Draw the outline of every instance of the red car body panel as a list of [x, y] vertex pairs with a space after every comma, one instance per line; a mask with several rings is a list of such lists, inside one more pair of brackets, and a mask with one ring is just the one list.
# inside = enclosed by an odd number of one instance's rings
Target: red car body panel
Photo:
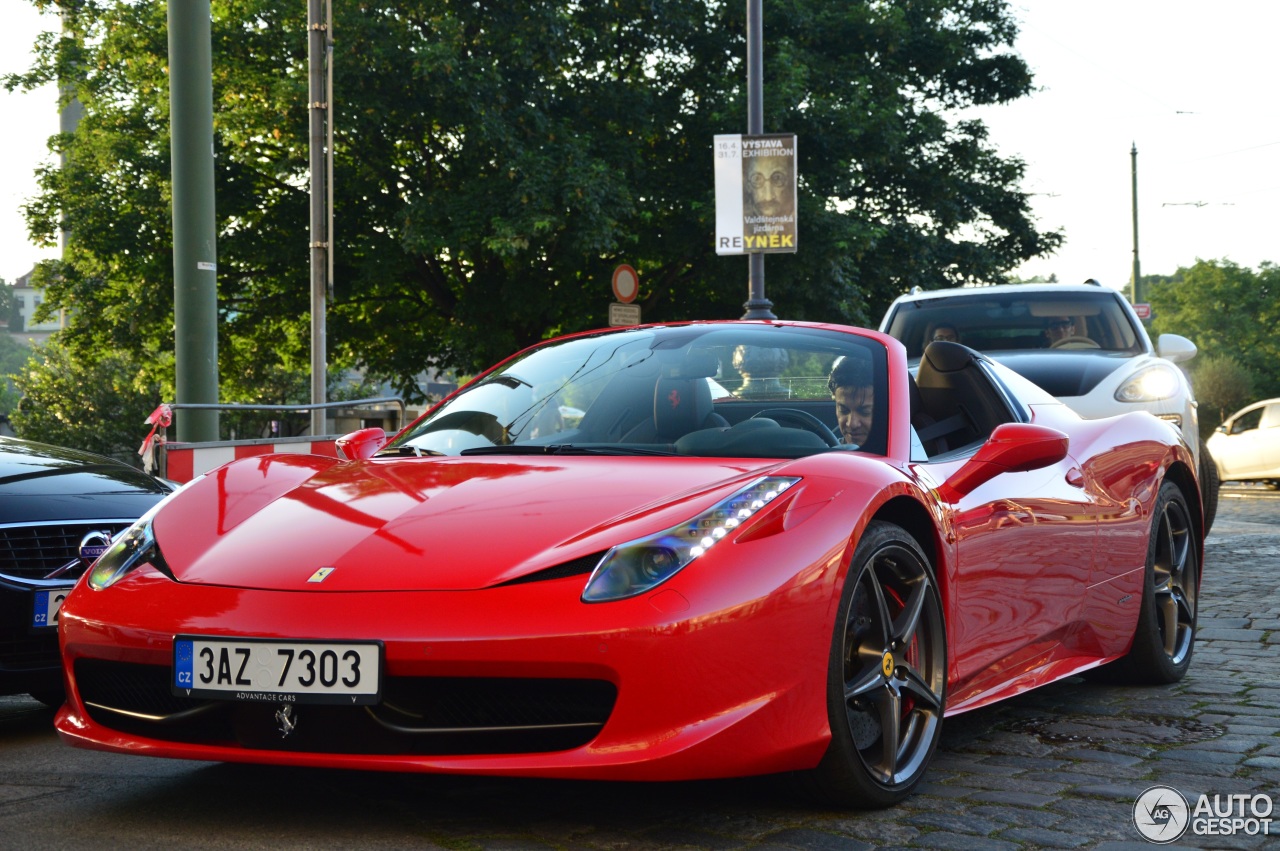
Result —
[[[283, 454], [234, 462], [196, 481], [156, 514], [154, 528], [173, 578], [144, 565], [101, 592], [80, 584], [61, 609], [61, 632], [69, 698], [55, 722], [63, 739], [80, 747], [165, 757], [372, 769], [649, 780], [725, 777], [812, 768], [829, 744], [825, 681], [840, 589], [862, 531], [875, 518], [915, 524], [942, 591], [949, 648], [947, 714], [976, 708], [1114, 659], [1127, 651], [1138, 615], [1152, 506], [1170, 470], [1194, 470], [1189, 451], [1168, 425], [1145, 414], [1087, 422], [1045, 396], [1027, 406], [1032, 422], [1070, 435], [1067, 457], [1036, 470], [1003, 472], [949, 503], [938, 494], [972, 459], [967, 455], [912, 461], [908, 367], [902, 345], [882, 334], [858, 331], [887, 350], [889, 428], [883, 456], [828, 451], [792, 460], [768, 458], [518, 456], [376, 457], [362, 462]], [[96, 660], [169, 668], [176, 634], [384, 642], [386, 677], [589, 678], [614, 684], [617, 700], [600, 732], [580, 747], [528, 753], [318, 753], [279, 747], [242, 747], [231, 741], [180, 742], [104, 725], [81, 696], [77, 663]], [[543, 571], [679, 524], [765, 474], [797, 477], [799, 482], [691, 565], [644, 594], [605, 603], [583, 603], [584, 574], [532, 581]], [[307, 582], [319, 567], [334, 568], [322, 583]]]

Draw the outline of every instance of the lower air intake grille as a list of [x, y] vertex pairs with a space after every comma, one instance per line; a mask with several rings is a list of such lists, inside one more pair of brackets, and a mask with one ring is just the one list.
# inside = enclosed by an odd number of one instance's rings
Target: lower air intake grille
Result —
[[288, 736], [282, 736], [275, 715], [281, 703], [196, 700], [174, 695], [169, 686], [170, 669], [163, 667], [82, 659], [75, 662], [75, 674], [80, 696], [94, 721], [123, 732], [166, 741], [218, 744], [244, 748], [329, 753], [431, 755], [523, 753], [573, 749], [591, 741], [607, 721], [616, 699], [616, 688], [608, 681], [573, 679], [432, 677], [419, 678], [389, 677], [384, 680], [383, 702], [368, 708], [303, 704], [291, 706], [296, 724]]

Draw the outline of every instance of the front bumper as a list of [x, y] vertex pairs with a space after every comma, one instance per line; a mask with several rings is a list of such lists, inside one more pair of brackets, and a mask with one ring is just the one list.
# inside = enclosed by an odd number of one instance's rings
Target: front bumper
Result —
[[[826, 563], [773, 583], [767, 569], [727, 590], [692, 573], [644, 597], [593, 606], [579, 602], [582, 576], [471, 592], [374, 593], [257, 591], [177, 584], [144, 567], [102, 593], [80, 586], [64, 606], [61, 629], [69, 699], [55, 721], [59, 734], [72, 745], [116, 752], [191, 759], [389, 770], [635, 780], [675, 780], [760, 774], [813, 767], [827, 745], [826, 676], [834, 612], [829, 594], [839, 556]], [[183, 700], [168, 689], [175, 633], [339, 640], [376, 639], [385, 642], [384, 704], [407, 702], [425, 719], [388, 732], [386, 708], [293, 706], [296, 733], [281, 734], [274, 704]], [[517, 729], [538, 716], [571, 733], [529, 736]], [[459, 730], [441, 732], [436, 697], [446, 692]], [[477, 736], [478, 719], [497, 717], [503, 729]]]

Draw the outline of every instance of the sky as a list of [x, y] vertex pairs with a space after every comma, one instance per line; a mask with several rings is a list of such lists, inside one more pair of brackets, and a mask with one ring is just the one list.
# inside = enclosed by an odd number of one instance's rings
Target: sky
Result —
[[[979, 110], [996, 150], [1027, 162], [1024, 190], [1031, 192], [1038, 226], [1063, 233], [1067, 242], [1055, 255], [1026, 263], [1014, 273], [1022, 277], [1055, 275], [1067, 283], [1092, 277], [1115, 288], [1128, 288], [1133, 262], [1133, 146], [1137, 148], [1138, 252], [1143, 275], [1170, 274], [1201, 259], [1230, 261], [1253, 269], [1265, 261], [1280, 263], [1280, 219], [1274, 198], [1280, 193], [1280, 78], [1271, 59], [1280, 22], [1280, 2], [1271, 0], [1012, 0], [1011, 9], [1022, 30], [1014, 47], [1035, 73], [1036, 92], [1007, 106]], [[22, 94], [0, 91], [0, 278], [11, 281], [57, 250], [30, 245], [20, 206], [36, 192], [34, 169], [53, 162], [46, 140], [58, 130], [54, 89]], [[27, 0], [0, 0], [0, 74], [26, 69], [37, 33], [56, 28], [56, 18], [39, 14]], [[766, 55], [768, 50], [768, 3], [764, 18]]]
[[1013, 0], [1011, 7], [1022, 28], [1015, 47], [1034, 73], [1037, 92], [1008, 105], [981, 111], [996, 149], [1028, 163], [1023, 189], [1033, 194], [1033, 208], [1040, 228], [1062, 231], [1067, 242], [1055, 255], [1026, 263], [1017, 273], [1024, 277], [1055, 274], [1066, 283], [1092, 278], [1121, 289], [1130, 286], [1134, 250], [1133, 155], [1136, 146], [1138, 253], [1142, 275], [1169, 274], [1203, 260], [1228, 260], [1253, 269], [1265, 261], [1280, 263], [1280, 221], [1275, 200], [1280, 191], [1280, 77], [1274, 66], [1276, 32], [1280, 32], [1280, 3], [1269, 0]]

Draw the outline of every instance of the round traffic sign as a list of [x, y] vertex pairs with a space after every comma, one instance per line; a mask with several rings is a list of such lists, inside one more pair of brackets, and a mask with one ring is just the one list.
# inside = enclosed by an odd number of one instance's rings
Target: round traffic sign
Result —
[[612, 287], [615, 298], [621, 303], [631, 303], [638, 296], [638, 274], [634, 268], [627, 264], [620, 264], [614, 271], [612, 277]]

